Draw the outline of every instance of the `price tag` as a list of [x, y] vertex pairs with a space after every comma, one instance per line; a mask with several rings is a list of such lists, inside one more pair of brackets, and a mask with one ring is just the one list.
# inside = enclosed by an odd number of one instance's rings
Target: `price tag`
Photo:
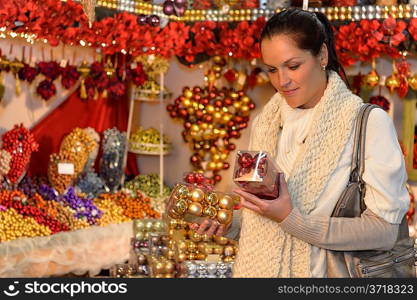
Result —
[[71, 163], [58, 163], [58, 174], [65, 175], [73, 175], [74, 173], [74, 165]]
[[67, 66], [68, 61], [66, 59], [62, 59], [60, 63], [60, 65], [63, 69], [64, 68]]

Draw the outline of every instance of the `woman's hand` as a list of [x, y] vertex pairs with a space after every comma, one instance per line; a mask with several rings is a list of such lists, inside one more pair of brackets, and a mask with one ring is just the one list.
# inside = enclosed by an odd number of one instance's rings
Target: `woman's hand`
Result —
[[201, 224], [191, 224], [191, 229], [195, 230], [198, 234], [206, 234], [210, 236], [215, 235], [220, 237], [227, 233], [228, 229], [230, 228], [230, 224], [226, 226], [227, 225], [222, 225], [218, 222], [214, 220], [209, 219], [205, 219]]
[[282, 221], [291, 213], [292, 209], [292, 205], [286, 182], [282, 172], [280, 175], [280, 186], [279, 190], [280, 194], [278, 198], [273, 200], [265, 200], [261, 199], [254, 195], [244, 191], [240, 189], [235, 189], [234, 192], [242, 196], [241, 201], [242, 206], [251, 210], [261, 215], [269, 218], [278, 222]]

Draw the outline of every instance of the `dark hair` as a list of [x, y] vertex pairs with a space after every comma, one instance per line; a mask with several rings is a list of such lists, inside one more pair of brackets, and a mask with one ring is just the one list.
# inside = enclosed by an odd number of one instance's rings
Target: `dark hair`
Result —
[[268, 37], [270, 39], [274, 36], [280, 34], [287, 34], [292, 35], [299, 48], [301, 49], [310, 51], [316, 57], [319, 53], [323, 43], [325, 43], [328, 50], [328, 63], [325, 70], [332, 70], [338, 73], [346, 82], [346, 75], [344, 70], [337, 57], [333, 30], [330, 22], [324, 14], [317, 12], [312, 12], [296, 8], [289, 8], [274, 15], [269, 19], [262, 30], [260, 39], [261, 41]]

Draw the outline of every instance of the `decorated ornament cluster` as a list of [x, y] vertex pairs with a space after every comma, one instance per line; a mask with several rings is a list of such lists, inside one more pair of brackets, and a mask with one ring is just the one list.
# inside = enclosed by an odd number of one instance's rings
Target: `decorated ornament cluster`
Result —
[[250, 111], [254, 109], [255, 105], [249, 97], [244, 92], [226, 88], [221, 89], [195, 86], [194, 88], [185, 87], [181, 96], [174, 100], [174, 104], [168, 104], [167, 109], [171, 117], [180, 120], [183, 124], [184, 129], [182, 135], [185, 142], [189, 144], [190, 148], [193, 152], [190, 161], [195, 171], [202, 171], [204, 175], [210, 179], [212, 184], [219, 182], [221, 179], [219, 172], [230, 167], [229, 163], [226, 162], [230, 151], [235, 150], [236, 145], [231, 141], [240, 137], [240, 131], [248, 126], [249, 117]]

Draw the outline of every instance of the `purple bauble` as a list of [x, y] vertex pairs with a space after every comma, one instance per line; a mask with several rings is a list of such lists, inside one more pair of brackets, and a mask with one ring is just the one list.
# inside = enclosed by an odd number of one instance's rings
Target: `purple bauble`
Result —
[[139, 15], [138, 15], [137, 19], [137, 23], [140, 25], [145, 25], [147, 22], [147, 16], [145, 14], [141, 14]]
[[175, 6], [178, 7], [184, 7], [184, 9], [187, 5], [187, 0], [174, 0]]
[[184, 7], [176, 7], [175, 10], [175, 15], [178, 17], [183, 16], [186, 10], [186, 8]]
[[156, 15], [152, 15], [148, 17], [147, 21], [149, 25], [156, 27], [160, 25], [160, 20], [158, 16]]
[[170, 1], [166, 1], [163, 5], [163, 10], [164, 14], [168, 15], [169, 16], [173, 15], [175, 13], [175, 9], [173, 3]]

